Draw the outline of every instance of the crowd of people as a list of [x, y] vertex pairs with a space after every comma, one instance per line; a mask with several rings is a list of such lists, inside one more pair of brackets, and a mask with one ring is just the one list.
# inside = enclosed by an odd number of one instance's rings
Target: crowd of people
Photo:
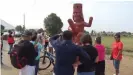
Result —
[[[55, 51], [56, 60], [53, 72], [56, 75], [74, 75], [75, 69], [77, 69], [77, 75], [105, 75], [105, 52], [106, 50], [103, 44], [102, 45], [102, 40], [101, 36], [96, 37], [95, 39], [95, 43], [93, 45], [92, 37], [88, 34], [83, 34], [82, 38], [81, 36], [81, 41], [82, 45], [80, 46], [77, 45], [72, 42], [72, 32], [67, 30], [63, 32], [60, 34], [55, 35], [49, 38], [45, 38], [44, 35], [46, 35], [42, 32], [37, 32], [33, 33], [27, 30], [22, 34], [22, 39], [18, 44], [24, 43], [23, 44], [23, 50], [20, 50], [18, 55], [19, 57], [20, 58], [25, 57], [27, 60], [25, 66], [20, 69], [19, 75], [37, 75], [39, 66], [40, 56], [41, 50], [46, 50], [49, 45], [49, 49], [48, 47], [50, 53], [54, 54], [54, 49]], [[119, 71], [120, 61], [122, 60], [122, 56], [123, 44], [120, 39], [120, 33], [116, 33], [114, 37], [115, 39], [114, 43], [112, 45], [112, 52], [110, 58], [110, 60], [113, 60], [113, 64], [115, 69], [115, 74], [113, 75], [119, 75]], [[9, 45], [9, 49], [8, 53], [9, 55], [12, 53], [15, 42], [14, 37], [11, 32], [10, 31], [8, 36], [7, 41]], [[1, 57], [2, 55], [2, 51], [3, 43], [2, 36], [1, 38]], [[1, 64], [3, 64], [2, 60], [2, 56], [1, 59]]]

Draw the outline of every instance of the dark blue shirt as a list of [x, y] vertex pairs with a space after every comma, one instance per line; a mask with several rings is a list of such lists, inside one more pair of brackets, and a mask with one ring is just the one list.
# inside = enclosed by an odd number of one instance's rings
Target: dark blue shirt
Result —
[[52, 37], [51, 36], [50, 41], [51, 45], [54, 47], [56, 55], [56, 62], [54, 68], [55, 75], [74, 75], [74, 71], [73, 64], [75, 63], [76, 59], [77, 55], [78, 56], [80, 57], [80, 61], [83, 62], [85, 61], [83, 60], [87, 60], [89, 59], [89, 55], [83, 50], [81, 50], [83, 49], [79, 47], [74, 44], [73, 44], [71, 40], [62, 40], [58, 38], [61, 36], [57, 35], [56, 35]]

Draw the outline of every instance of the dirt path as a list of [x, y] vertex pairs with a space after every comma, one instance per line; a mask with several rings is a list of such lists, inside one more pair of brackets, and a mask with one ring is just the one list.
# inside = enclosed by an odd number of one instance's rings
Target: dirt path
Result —
[[[6, 50], [5, 52], [4, 50], [4, 55], [3, 56], [4, 58], [3, 62], [4, 60], [4, 65], [0, 67], [3, 67], [1, 69], [2, 75], [18, 75], [18, 71], [20, 71], [16, 69], [11, 66], [9, 57]], [[120, 75], [133, 75], [133, 58], [127, 57], [125, 56], [121, 63], [120, 71]], [[113, 75], [114, 72], [112, 64], [112, 61], [108, 60], [106, 60], [106, 75]], [[39, 75], [51, 75], [50, 71], [52, 67], [46, 70], [42, 71], [39, 72]]]
[[[7, 46], [3, 49], [5, 49], [3, 52], [3, 60], [4, 64], [5, 65], [1, 66], [1, 72], [2, 74], [0, 75], [18, 75], [19, 70], [16, 69], [12, 67], [12, 65], [10, 63], [9, 54], [8, 56], [7, 51], [8, 47]], [[124, 57], [122, 61], [121, 60], [120, 74], [121, 75], [133, 75], [133, 58], [125, 56]], [[106, 74], [104, 75], [113, 75], [114, 71], [113, 67], [112, 62], [111, 60], [106, 59]], [[42, 71], [39, 72], [39, 75], [52, 75], [50, 72], [52, 68], [51, 66], [49, 69]], [[107, 56], [106, 58], [108, 58]]]

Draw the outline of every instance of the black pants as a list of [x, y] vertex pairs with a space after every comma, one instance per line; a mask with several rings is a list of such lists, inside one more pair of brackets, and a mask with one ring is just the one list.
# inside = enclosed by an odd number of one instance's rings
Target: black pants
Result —
[[35, 70], [35, 75], [37, 75], [39, 68], [39, 60], [35, 60], [36, 65]]
[[2, 62], [2, 56], [3, 52], [2, 54], [3, 47], [3, 44], [1, 44], [1, 64]]
[[96, 64], [96, 70], [95, 75], [105, 75], [105, 60], [103, 61], [101, 61]]
[[48, 45], [48, 42], [45, 42], [44, 48], [46, 49]]

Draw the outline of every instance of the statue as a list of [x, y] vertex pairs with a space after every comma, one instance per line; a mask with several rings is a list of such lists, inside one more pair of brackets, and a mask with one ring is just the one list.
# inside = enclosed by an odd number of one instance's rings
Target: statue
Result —
[[89, 22], [90, 23], [86, 23], [84, 20], [83, 14], [82, 11], [82, 4], [81, 3], [77, 3], [73, 5], [73, 21], [72, 19], [68, 19], [68, 22], [70, 26], [69, 26], [68, 30], [72, 31], [73, 33], [73, 42], [78, 45], [80, 45], [80, 39], [82, 35], [84, 32], [84, 27], [91, 27], [92, 22], [93, 18], [94, 17], [90, 17]]

